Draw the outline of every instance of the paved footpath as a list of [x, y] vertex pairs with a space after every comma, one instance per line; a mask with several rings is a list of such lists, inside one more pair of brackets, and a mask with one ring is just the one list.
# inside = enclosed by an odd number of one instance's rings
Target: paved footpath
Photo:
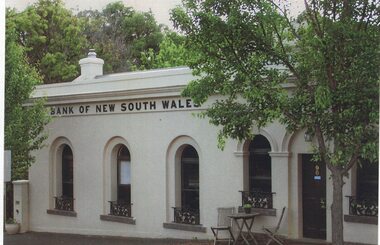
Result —
[[187, 240], [165, 239], [157, 239], [135, 238], [116, 237], [104, 236], [89, 236], [85, 235], [63, 234], [54, 233], [34, 232], [28, 232], [28, 233], [12, 235], [8, 235], [4, 233], [4, 245], [211, 245], [212, 241]]
[[[4, 234], [4, 245], [213, 245], [213, 240], [190, 240], [168, 239], [131, 238], [108, 236], [102, 236], [67, 234], [39, 232], [29, 232], [22, 234], [10, 235]], [[301, 240], [286, 240], [285, 245], [332, 245], [329, 243], [311, 239], [303, 239]], [[266, 244], [267, 239], [259, 236], [259, 244]], [[367, 244], [345, 243], [347, 245], [365, 245]]]

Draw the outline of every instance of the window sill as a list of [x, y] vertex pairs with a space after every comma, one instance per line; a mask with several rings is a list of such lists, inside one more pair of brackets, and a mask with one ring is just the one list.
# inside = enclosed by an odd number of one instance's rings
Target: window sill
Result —
[[54, 209], [48, 209], [47, 212], [49, 214], [64, 216], [73, 217], [77, 217], [77, 213], [74, 211], [69, 211]]
[[186, 231], [197, 232], [201, 232], [206, 233], [206, 227], [205, 227], [201, 225], [195, 225], [185, 224], [177, 223], [171, 222], [173, 223], [163, 223], [163, 227], [169, 229], [173, 229]]
[[100, 219], [104, 221], [116, 222], [120, 223], [129, 224], [135, 225], [136, 223], [136, 219], [133, 217], [127, 217], [111, 215], [100, 215]]
[[344, 215], [344, 221], [347, 222], [355, 223], [368, 224], [372, 224], [377, 225], [378, 223], [378, 217], [365, 216], [349, 215]]
[[[263, 216], [276, 216], [276, 209], [271, 209], [255, 208], [251, 208], [251, 212], [254, 212], [262, 214], [260, 215]], [[244, 212], [243, 208], [240, 206], [239, 205], [238, 212]]]

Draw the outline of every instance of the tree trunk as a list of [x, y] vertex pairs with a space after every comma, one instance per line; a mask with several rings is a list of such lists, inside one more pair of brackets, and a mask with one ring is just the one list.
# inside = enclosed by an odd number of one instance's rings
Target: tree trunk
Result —
[[332, 244], [337, 245], [342, 245], [344, 244], [343, 235], [343, 198], [342, 194], [343, 182], [343, 175], [341, 171], [337, 170], [335, 170], [332, 175], [333, 187], [333, 202], [331, 207], [332, 229]]

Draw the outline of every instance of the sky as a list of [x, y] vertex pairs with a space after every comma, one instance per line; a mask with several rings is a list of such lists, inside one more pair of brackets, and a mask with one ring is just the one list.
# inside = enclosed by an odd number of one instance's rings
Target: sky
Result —
[[[125, 5], [134, 7], [136, 10], [143, 11], [152, 11], [158, 23], [168, 25], [166, 26], [173, 27], [169, 19], [169, 13], [171, 9], [181, 4], [181, 0], [121, 0]], [[71, 9], [75, 12], [87, 9], [98, 10], [102, 10], [107, 4], [112, 2], [116, 2], [118, 0], [63, 0], [66, 8]], [[27, 6], [32, 4], [38, 0], [5, 0], [5, 7], [13, 7], [21, 11]]]
[[[172, 28], [172, 25], [169, 19], [170, 10], [178, 5], [181, 5], [181, 0], [121, 0], [126, 6], [131, 6], [140, 11], [146, 11], [151, 10], [155, 16], [156, 20], [159, 24], [164, 24]], [[87, 9], [97, 10], [101, 10], [109, 3], [114, 2], [119, 0], [63, 0], [66, 8], [71, 9], [75, 12]], [[5, 0], [5, 6], [15, 8], [20, 11], [21, 11], [38, 0]], [[292, 6], [291, 10], [293, 14], [299, 12], [302, 8], [303, 4], [303, 0], [290, 0]]]

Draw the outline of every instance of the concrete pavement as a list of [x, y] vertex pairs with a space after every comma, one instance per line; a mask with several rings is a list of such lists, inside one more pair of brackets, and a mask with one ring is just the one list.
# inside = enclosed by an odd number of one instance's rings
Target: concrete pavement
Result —
[[[136, 238], [132, 238], [108, 236], [81, 235], [71, 234], [51, 233], [41, 232], [27, 232], [27, 233], [12, 235], [8, 235], [4, 232], [4, 245], [213, 245], [213, 240], [198, 240], [162, 239]], [[285, 242], [286, 245], [331, 245], [331, 243], [326, 243], [325, 241], [310, 239], [287, 239]], [[266, 244], [267, 238], [257, 234], [255, 236], [260, 245], [262, 244]], [[367, 245], [369, 244], [349, 243], [344, 243], [347, 245]], [[276, 243], [271, 243], [272, 245]]]

